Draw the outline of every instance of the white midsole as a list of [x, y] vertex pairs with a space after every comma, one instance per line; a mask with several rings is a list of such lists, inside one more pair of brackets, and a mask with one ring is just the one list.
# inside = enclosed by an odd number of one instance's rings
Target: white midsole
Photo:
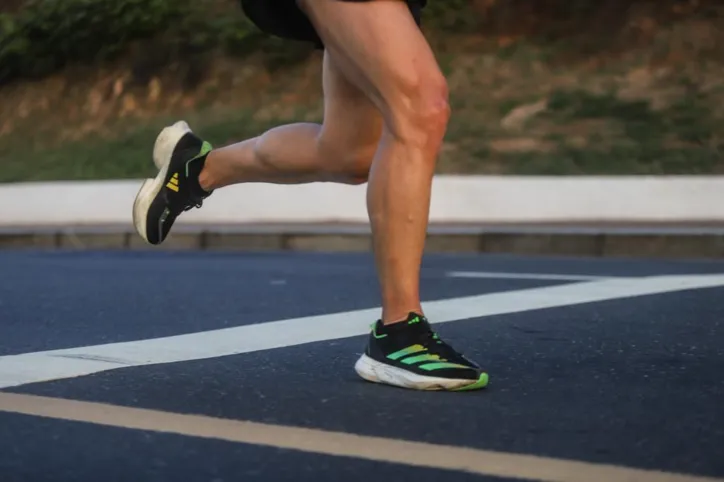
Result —
[[161, 189], [175, 148], [181, 138], [187, 133], [191, 131], [187, 123], [183, 121], [179, 121], [171, 126], [164, 128], [155, 141], [153, 153], [153, 160], [159, 172], [155, 179], [145, 179], [134, 201], [133, 210], [133, 221], [136, 231], [148, 243], [147, 230], [147, 215], [151, 204]]
[[379, 362], [363, 354], [358, 360], [355, 365], [355, 369], [359, 376], [368, 381], [378, 383], [382, 383], [406, 388], [410, 388], [420, 390], [446, 390], [464, 387], [476, 382], [478, 380], [464, 379], [456, 379], [440, 378], [420, 375], [392, 366]]

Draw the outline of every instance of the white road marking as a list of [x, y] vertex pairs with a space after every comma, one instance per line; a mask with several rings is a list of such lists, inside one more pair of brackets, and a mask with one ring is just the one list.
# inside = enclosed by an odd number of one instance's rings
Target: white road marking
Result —
[[0, 393], [0, 411], [62, 420], [220, 440], [335, 456], [352, 457], [360, 459], [437, 469], [443, 469], [489, 476], [556, 482], [611, 482], [723, 482], [723, 479], [561, 459], [401, 440], [289, 426], [274, 425], [196, 415], [190, 415], [80, 401], [20, 394]]
[[457, 278], [488, 279], [517, 279], [524, 280], [528, 279], [533, 280], [588, 281], [619, 278], [620, 277], [606, 276], [574, 275], [562, 274], [521, 273], [507, 272], [488, 272], [466, 271], [451, 271], [446, 273], [446, 276]]
[[[206, 359], [368, 334], [369, 326], [379, 314], [379, 308], [369, 309], [283, 320], [160, 338], [4, 356], [0, 358], [0, 389], [32, 383], [77, 377], [120, 368]], [[611, 279], [432, 301], [424, 304], [424, 310], [433, 323], [438, 323], [586, 303], [704, 288], [724, 286], [724, 274], [711, 275], [662, 276], [628, 279]]]

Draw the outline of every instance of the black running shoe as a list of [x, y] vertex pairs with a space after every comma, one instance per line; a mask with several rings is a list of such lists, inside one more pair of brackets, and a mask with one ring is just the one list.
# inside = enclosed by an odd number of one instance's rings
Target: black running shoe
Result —
[[185, 211], [195, 208], [200, 208], [204, 199], [212, 193], [203, 190], [199, 185], [198, 176], [203, 168], [206, 157], [213, 147], [207, 142], [202, 140], [193, 133], [186, 122], [180, 121], [171, 126], [164, 128], [156, 139], [153, 155], [154, 162], [159, 171], [157, 178], [145, 180], [138, 193], [133, 206], [133, 219], [136, 230], [143, 239], [153, 245], [161, 244], [166, 238], [178, 216]]
[[366, 351], [356, 363], [355, 369], [360, 376], [368, 381], [419, 390], [440, 390], [459, 391], [481, 389], [488, 385], [488, 375], [474, 363], [467, 359], [442, 340], [433, 330], [425, 317], [411, 312], [405, 321], [384, 326], [379, 320], [373, 325]]

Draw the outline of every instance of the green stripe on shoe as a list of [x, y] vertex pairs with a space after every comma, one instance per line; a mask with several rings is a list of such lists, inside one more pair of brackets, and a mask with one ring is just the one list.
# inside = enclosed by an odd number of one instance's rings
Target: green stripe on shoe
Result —
[[421, 352], [426, 350], [426, 348], [419, 344], [417, 345], [413, 345], [406, 348], [393, 353], [387, 355], [387, 358], [394, 360], [396, 360], [410, 354]]
[[427, 353], [419, 355], [410, 357], [399, 360], [403, 363], [409, 365], [414, 364], [420, 362], [430, 361], [431, 362], [440, 360], [440, 357], [438, 355], [434, 355]]
[[419, 368], [429, 371], [448, 368], [456, 368], [469, 369], [470, 367], [463, 365], [447, 362], [438, 362], [436, 363], [431, 363], [420, 365]]

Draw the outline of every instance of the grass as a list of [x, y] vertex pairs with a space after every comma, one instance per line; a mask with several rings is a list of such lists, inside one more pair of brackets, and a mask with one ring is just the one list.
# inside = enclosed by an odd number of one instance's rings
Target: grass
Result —
[[[447, 148], [442, 154], [438, 171], [448, 173], [491, 173], [529, 175], [556, 175], [691, 174], [724, 173], [721, 151], [724, 139], [717, 139], [717, 132], [724, 132], [724, 127], [708, 117], [705, 107], [692, 103], [678, 103], [659, 113], [653, 112], [648, 104], [642, 101], [622, 102], [611, 94], [595, 95], [578, 91], [558, 91], [550, 98], [548, 110], [529, 122], [519, 135], [506, 137], [494, 123], [485, 124], [467, 116], [453, 119], [446, 137]], [[166, 117], [139, 124], [118, 125], [119, 135], [111, 138], [93, 137], [48, 146], [4, 137], [0, 145], [3, 156], [0, 182], [35, 181], [66, 179], [81, 180], [148, 177], [154, 174], [150, 156], [154, 140], [160, 129], [175, 119]], [[273, 117], [263, 121], [255, 120], [251, 112], [219, 113], [212, 110], [187, 116], [193, 127], [216, 146], [253, 136], [278, 123], [291, 122], [303, 116]], [[501, 113], [511, 113], [512, 103], [497, 106]], [[585, 122], [596, 122], [587, 130]]]
[[[724, 116], [717, 107], [724, 101], [724, 63], [686, 62], [664, 67], [653, 67], [647, 51], [637, 51], [596, 68], [584, 62], [562, 66], [551, 63], [552, 50], [521, 43], [501, 49], [448, 51], [439, 57], [450, 82], [453, 114], [437, 169], [442, 173], [549, 175], [697, 174], [724, 174]], [[6, 122], [0, 121], [0, 182], [81, 179], [139, 178], [152, 175], [151, 149], [159, 129], [178, 118], [186, 118], [196, 130], [217, 146], [259, 134], [274, 124], [321, 119], [318, 59], [307, 64], [283, 71], [284, 75], [271, 77], [260, 68], [249, 75], [249, 65], [229, 64], [192, 92], [177, 92], [165, 84], [161, 100], [149, 101], [143, 86], [102, 102], [98, 115], [89, 115], [78, 108], [86, 103], [87, 92], [108, 90], [93, 84], [73, 86], [74, 98], [61, 89], [53, 98], [47, 85], [41, 82], [5, 99], [21, 99], [0, 113]], [[44, 105], [21, 118], [14, 115], [26, 100], [44, 98]], [[118, 116], [131, 94], [136, 110]], [[180, 101], [162, 101], [176, 98], [192, 99], [190, 106]], [[244, 72], [243, 82], [233, 80]]]
[[[68, 180], [121, 179], [155, 177], [151, 155], [155, 138], [164, 126], [174, 122], [175, 118], [166, 117], [138, 125], [123, 123], [117, 127], [122, 134], [109, 138], [93, 138], [61, 143], [53, 147], [13, 141], [0, 146], [3, 153], [3, 168], [0, 172], [0, 182]], [[243, 112], [217, 120], [211, 116], [212, 122], [205, 121], [202, 111], [187, 117], [194, 129], [215, 145], [223, 144], [235, 139], [241, 139], [255, 135], [274, 124], [274, 121], [263, 122], [253, 121], [250, 112]]]
[[[491, 149], [488, 144], [505, 138], [493, 128], [471, 122], [467, 117], [453, 120], [446, 138], [448, 145], [460, 144], [459, 148], [443, 151], [438, 171], [449, 173], [494, 173], [528, 175], [554, 175], [691, 174], [724, 173], [721, 154], [722, 144], [716, 144], [716, 126], [696, 104], [678, 104], [661, 113], [654, 113], [645, 102], [622, 102], [609, 94], [597, 96], [577, 91], [558, 91], [550, 100], [549, 109], [529, 124], [522, 137], [513, 137], [510, 147]], [[162, 118], [139, 125], [126, 125], [117, 138], [89, 138], [60, 144], [52, 147], [5, 140], [0, 149], [4, 154], [0, 182], [35, 181], [70, 179], [78, 180], [140, 178], [155, 175], [150, 157], [154, 140], [160, 129], [175, 119]], [[278, 123], [290, 122], [301, 116], [271, 118], [265, 121], [255, 120], [251, 112], [217, 115], [212, 111], [196, 113], [188, 118], [193, 127], [216, 146], [256, 135]], [[601, 128], [586, 133], [582, 122], [596, 120]], [[579, 146], [571, 145], [572, 131], [583, 130]], [[516, 142], [524, 145], [519, 151], [514, 148]], [[510, 105], [501, 110], [510, 112]]]

